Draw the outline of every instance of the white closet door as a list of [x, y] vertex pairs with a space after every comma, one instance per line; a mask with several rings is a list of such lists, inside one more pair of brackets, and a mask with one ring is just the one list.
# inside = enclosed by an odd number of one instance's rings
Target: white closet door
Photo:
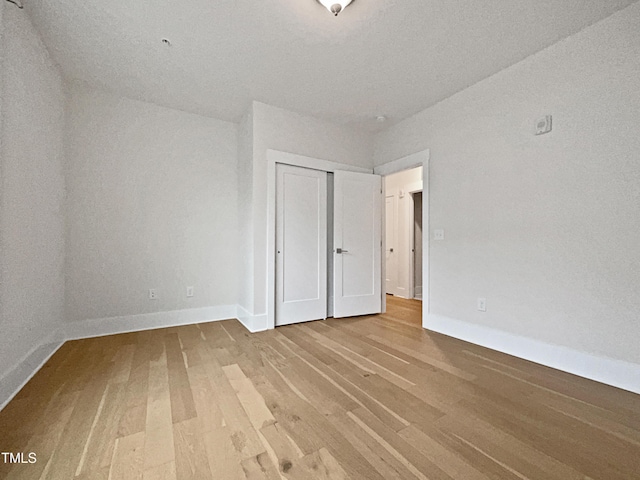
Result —
[[334, 318], [344, 317], [377, 313], [381, 313], [381, 236], [382, 204], [381, 177], [377, 175], [340, 171], [336, 171], [334, 191]]
[[276, 312], [275, 325], [282, 325], [326, 318], [327, 307], [327, 172], [277, 164], [276, 234]]

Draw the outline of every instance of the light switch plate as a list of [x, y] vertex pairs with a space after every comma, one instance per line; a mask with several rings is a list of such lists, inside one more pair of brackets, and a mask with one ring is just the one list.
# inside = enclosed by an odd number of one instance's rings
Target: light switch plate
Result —
[[482, 312], [486, 312], [486, 298], [478, 298], [477, 301], [477, 310]]

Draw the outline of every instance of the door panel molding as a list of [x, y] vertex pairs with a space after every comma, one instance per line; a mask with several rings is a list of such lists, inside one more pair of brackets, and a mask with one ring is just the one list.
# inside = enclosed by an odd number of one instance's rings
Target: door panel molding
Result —
[[379, 175], [340, 171], [336, 171], [334, 180], [334, 317], [338, 318], [377, 313], [381, 312], [382, 277], [381, 272], [382, 257], [381, 253], [382, 239], [382, 179]]
[[278, 165], [276, 173], [277, 178], [276, 195], [276, 314], [275, 325], [282, 325], [326, 318], [327, 310], [327, 172], [285, 165]]

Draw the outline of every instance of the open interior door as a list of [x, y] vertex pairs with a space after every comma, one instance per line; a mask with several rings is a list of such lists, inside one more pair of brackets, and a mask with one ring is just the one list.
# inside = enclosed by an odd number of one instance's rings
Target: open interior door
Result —
[[334, 317], [338, 318], [361, 315], [380, 313], [382, 304], [381, 289], [381, 214], [382, 202], [381, 177], [377, 175], [340, 171], [335, 171], [334, 186]]
[[385, 293], [390, 294], [395, 294], [398, 286], [398, 258], [396, 243], [396, 239], [398, 228], [396, 220], [396, 215], [397, 207], [396, 203], [397, 199], [395, 195], [387, 195], [385, 200], [385, 256], [386, 266]]

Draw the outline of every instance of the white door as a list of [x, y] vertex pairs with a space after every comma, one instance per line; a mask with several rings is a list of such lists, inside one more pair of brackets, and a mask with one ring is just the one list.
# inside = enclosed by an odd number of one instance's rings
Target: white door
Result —
[[326, 318], [327, 306], [327, 178], [326, 172], [278, 164], [276, 173], [277, 177], [276, 222], [276, 300], [275, 325], [282, 325]]
[[336, 171], [334, 179], [334, 318], [344, 317], [377, 313], [381, 313], [381, 222], [381, 206], [382, 202], [381, 177], [376, 175], [340, 171]]
[[398, 273], [396, 243], [397, 230], [396, 213], [396, 199], [395, 195], [386, 196], [385, 209], [385, 230], [386, 250], [385, 255], [386, 259], [386, 268], [385, 291], [389, 294], [396, 294], [396, 290], [398, 285]]

